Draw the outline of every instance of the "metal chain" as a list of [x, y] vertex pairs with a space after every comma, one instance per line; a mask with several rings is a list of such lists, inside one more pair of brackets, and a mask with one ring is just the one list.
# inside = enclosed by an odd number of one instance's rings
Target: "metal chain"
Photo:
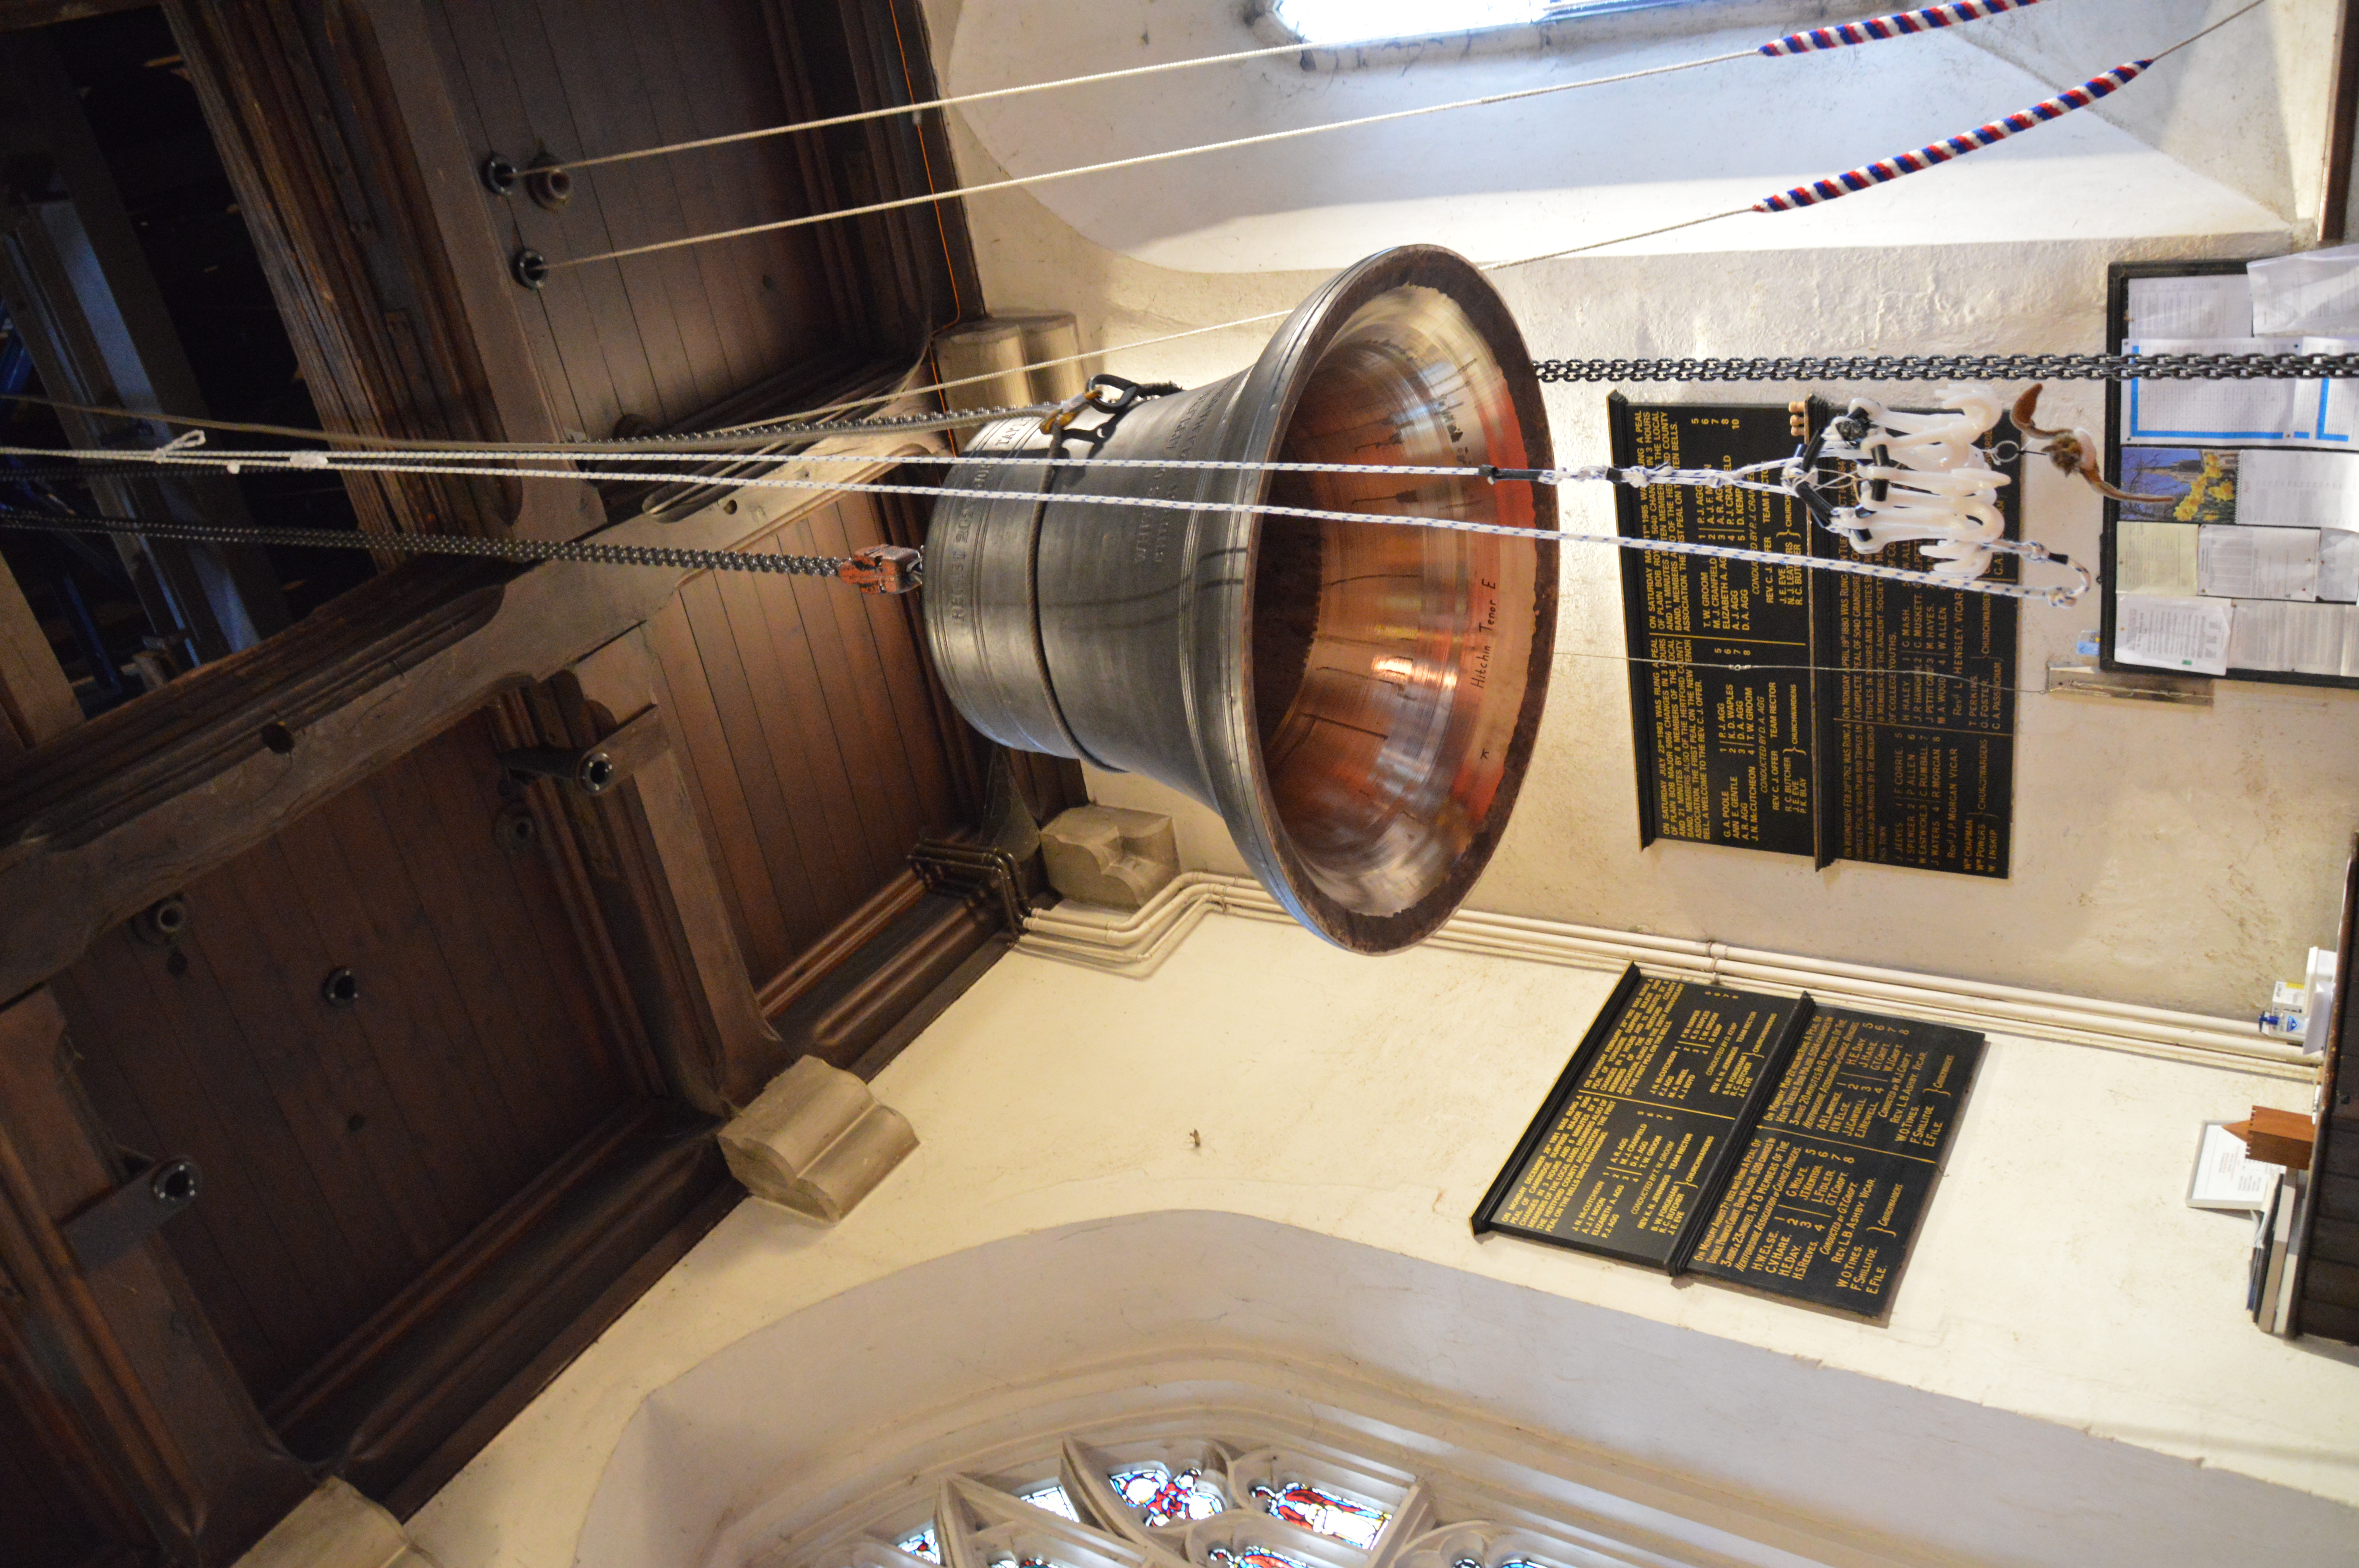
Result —
[[868, 418], [823, 421], [776, 420], [733, 427], [712, 432], [656, 433], [602, 441], [574, 442], [535, 449], [568, 455], [669, 447], [701, 455], [756, 457], [759, 453], [734, 453], [730, 448], [714, 443], [759, 439], [791, 439], [838, 435], [924, 433], [962, 428], [1012, 417], [1042, 416], [1057, 412], [1062, 406], [1053, 402]]
[[378, 550], [395, 554], [451, 556], [527, 563], [551, 561], [821, 577], [839, 577], [846, 558], [606, 544], [586, 541], [545, 541], [445, 534], [379, 533], [274, 527], [226, 527], [199, 524], [82, 515], [61, 516], [0, 508], [0, 529], [28, 532], [82, 532], [218, 544]]
[[2186, 353], [2141, 355], [2056, 353], [2043, 354], [1572, 360], [1537, 361], [1533, 367], [1541, 382], [1796, 382], [2331, 379], [2359, 376], [2359, 353], [2292, 354]]

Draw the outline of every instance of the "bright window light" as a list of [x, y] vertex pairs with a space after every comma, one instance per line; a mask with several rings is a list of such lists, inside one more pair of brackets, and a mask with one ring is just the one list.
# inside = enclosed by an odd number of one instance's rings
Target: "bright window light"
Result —
[[1276, 18], [1309, 44], [1328, 45], [1405, 37], [1419, 37], [1558, 19], [1587, 12], [1631, 9], [1630, 0], [1276, 0], [1273, 9]]

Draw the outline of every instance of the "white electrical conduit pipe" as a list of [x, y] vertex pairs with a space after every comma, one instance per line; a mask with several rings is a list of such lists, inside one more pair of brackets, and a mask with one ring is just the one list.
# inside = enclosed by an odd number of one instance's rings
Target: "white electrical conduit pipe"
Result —
[[[1649, 971], [1777, 992], [1810, 991], [1823, 1005], [1870, 1008], [1987, 1032], [2044, 1039], [2302, 1081], [2315, 1080], [2317, 1061], [2237, 1022], [2162, 1009], [1734, 946], [1722, 943], [1607, 930], [1528, 917], [1461, 911], [1428, 941], [1438, 948], [1516, 960], [1613, 971], [1634, 962]], [[1291, 918], [1250, 878], [1189, 871], [1134, 913], [1067, 903], [1029, 915], [1017, 950], [1137, 979], [1154, 973], [1205, 916], [1215, 913], [1286, 923]]]

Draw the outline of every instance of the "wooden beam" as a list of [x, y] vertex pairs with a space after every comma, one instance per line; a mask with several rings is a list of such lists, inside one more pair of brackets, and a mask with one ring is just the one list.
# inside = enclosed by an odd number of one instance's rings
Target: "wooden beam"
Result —
[[18, 750], [29, 750], [67, 732], [82, 721], [82, 712], [57, 658], [12, 572], [0, 563], [0, 752], [5, 752], [6, 740], [13, 739]]
[[[162, 1236], [153, 1233], [124, 1254], [91, 1271], [82, 1268], [62, 1233], [61, 1222], [114, 1188], [124, 1177], [112, 1142], [73, 1082], [62, 1013], [44, 989], [0, 1011], [0, 1263], [15, 1289], [0, 1298], [6, 1339], [32, 1356], [32, 1379], [97, 1474], [97, 1489], [135, 1511], [143, 1536], [174, 1562], [206, 1568], [234, 1560], [310, 1490], [308, 1475], [277, 1444], [210, 1329]], [[118, 1512], [112, 1523], [119, 1535], [130, 1536], [133, 1520]]]
[[[432, 189], [411, 139], [424, 124], [396, 98], [367, 7], [342, 0], [293, 7], [272, 0], [168, 0], [165, 8], [322, 423], [334, 431], [474, 439], [547, 439], [547, 422], [526, 416], [527, 405], [496, 406], [482, 331], [488, 329], [449, 266]], [[348, 475], [345, 481], [364, 528], [501, 534], [516, 513], [516, 496], [502, 481], [446, 476]]]
[[0, 31], [26, 29], [141, 7], [152, 4], [154, 0], [0, 0]]
[[[701, 824], [696, 819], [679, 752], [675, 744], [640, 764], [625, 784], [585, 806], [586, 828], [608, 846], [606, 917], [636, 983], [641, 1016], [679, 1093], [714, 1114], [730, 1114], [748, 1101], [784, 1063], [785, 1052], [764, 1019]], [[666, 724], [655, 703], [658, 665], [640, 627], [591, 654], [570, 671], [592, 729], [611, 733], [617, 716]]]
[[[504, 691], [545, 679], [654, 616], [690, 574], [683, 570], [547, 562], [509, 579], [480, 564], [407, 568], [342, 599], [277, 638], [140, 697], [39, 752], [0, 765], [0, 998], [15, 997], [71, 964], [96, 935], [224, 860]], [[734, 514], [718, 506], [666, 525], [637, 518], [600, 535], [613, 543], [727, 549], [826, 504], [826, 492], [748, 492]], [[831, 438], [816, 452], [864, 452], [875, 466], [783, 462], [781, 477], [872, 479], [920, 444], [907, 437]], [[586, 486], [572, 485], [576, 505], [595, 505]]]
[[[579, 1321], [639, 1259], [699, 1214], [728, 1178], [710, 1133], [714, 1122], [678, 1101], [643, 1098], [622, 1107], [497, 1210], [271, 1405], [271, 1421], [293, 1448], [399, 1512], [413, 1511], [475, 1451], [450, 1447], [462, 1430], [490, 1436], [473, 1418], [572, 1330], [577, 1347], [613, 1318], [586, 1327]], [[511, 1413], [544, 1385], [552, 1367], [511, 1399]]]

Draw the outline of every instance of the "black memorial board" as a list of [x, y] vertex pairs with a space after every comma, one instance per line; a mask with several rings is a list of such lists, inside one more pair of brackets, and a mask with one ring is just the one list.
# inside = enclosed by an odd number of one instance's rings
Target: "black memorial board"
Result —
[[1472, 1218], [1476, 1234], [1496, 1230], [1671, 1272], [1687, 1271], [1873, 1318], [1887, 1310], [1981, 1057], [1983, 1036], [1944, 1026], [1816, 1007], [1810, 998], [1782, 999], [1640, 975], [1634, 966], [1624, 976]]
[[[1642, 846], [1660, 838], [1809, 855], [1815, 849], [1810, 596], [1804, 569], [1720, 557], [1625, 550], [1622, 560], [1625, 627], [1637, 759]], [[1763, 492], [1665, 485], [1615, 490], [1622, 535], [1723, 545], [1799, 557], [1808, 549], [1809, 521], [1796, 500]], [[1610, 400], [1614, 463], [1717, 468], [1786, 455], [1794, 447], [1783, 407], [1636, 407], [1616, 394]]]
[[[1822, 866], [1841, 859], [2003, 878], [2010, 862], [2018, 605], [2015, 600], [1842, 574], [1720, 558], [1625, 551], [1622, 567], [1643, 846], [1659, 838], [1812, 856]], [[1843, 539], [1809, 524], [1798, 502], [1768, 492], [1670, 486], [1616, 489], [1622, 534], [1859, 560]], [[1796, 445], [1783, 406], [1707, 405], [1637, 406], [1616, 395], [1608, 400], [1614, 463], [1728, 469], [1788, 456]], [[1999, 492], [2009, 537], [2018, 536], [2020, 457], [1996, 465], [2014, 481]], [[1891, 545], [1875, 562], [1920, 570], [1928, 565], [1918, 545]], [[2014, 581], [2019, 563], [2002, 557], [1990, 576]], [[2003, 420], [1995, 439], [2014, 436]]]
[[1751, 995], [1662, 978], [1642, 979], [1634, 968], [1626, 973], [1475, 1217], [1475, 1229], [1506, 1231], [1670, 1271], [1731, 1168], [1809, 1010], [1806, 1001]]
[[1862, 1315], [1880, 1317], [1890, 1302], [1984, 1050], [1982, 1035], [1936, 1024], [1826, 1009], [1811, 1019], [1691, 1255], [1690, 1271]]
[[[2007, 877], [2010, 858], [2020, 600], [2009, 598], [1822, 571], [1811, 573], [1819, 703], [1820, 865], [1840, 859], [1995, 878]], [[1921, 571], [1932, 566], [1919, 544], [1894, 544], [1868, 558], [1826, 529], [1813, 532], [1812, 554]], [[1996, 466], [2012, 480], [1997, 494], [2007, 538], [2019, 538], [2020, 457]], [[1985, 576], [1994, 582], [2020, 581], [2020, 561], [2000, 555]], [[2003, 419], [1995, 435], [2013, 440], [2014, 427]]]

